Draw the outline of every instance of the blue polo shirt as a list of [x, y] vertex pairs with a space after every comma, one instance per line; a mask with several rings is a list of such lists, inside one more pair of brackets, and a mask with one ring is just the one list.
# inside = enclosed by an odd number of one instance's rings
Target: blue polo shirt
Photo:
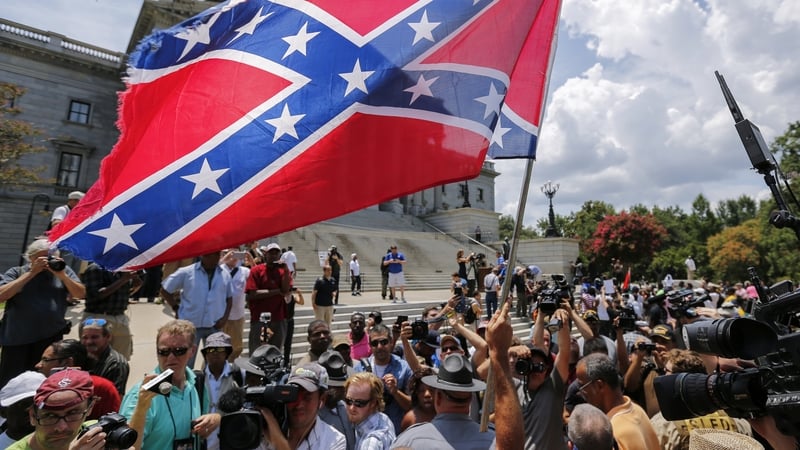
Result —
[[[401, 273], [403, 270], [403, 265], [400, 263], [390, 263], [388, 266], [389, 273]], [[402, 253], [398, 252], [396, 255], [392, 253], [388, 253], [385, 259], [386, 261], [393, 260], [400, 260], [405, 261], [405, 257]]]

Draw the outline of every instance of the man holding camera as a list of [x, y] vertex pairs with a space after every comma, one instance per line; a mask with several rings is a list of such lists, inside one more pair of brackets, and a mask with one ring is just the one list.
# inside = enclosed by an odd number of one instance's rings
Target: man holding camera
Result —
[[105, 448], [106, 435], [100, 427], [95, 427], [78, 437], [91, 410], [95, 401], [92, 379], [88, 373], [81, 370], [67, 369], [55, 373], [44, 380], [35, 393], [33, 404], [29, 411], [30, 422], [36, 427], [34, 432], [8, 447], [9, 450], [57, 450], [100, 449]]
[[319, 449], [346, 450], [346, 440], [344, 435], [318, 417], [319, 410], [324, 406], [324, 397], [325, 391], [328, 387], [328, 376], [326, 370], [317, 363], [308, 363], [293, 368], [286, 383], [295, 385], [299, 387], [299, 394], [297, 400], [287, 404], [288, 431], [286, 436], [291, 450], [314, 450]]
[[544, 314], [540, 311], [533, 329], [533, 347], [519, 346], [510, 348], [509, 354], [517, 357], [516, 370], [516, 380], [518, 384], [518, 396], [522, 406], [525, 435], [525, 448], [567, 449], [563, 440], [562, 415], [566, 387], [565, 383], [569, 375], [570, 345], [570, 333], [571, 325], [570, 316], [567, 310], [559, 308], [551, 315], [550, 333], [555, 335], [560, 350], [553, 363], [548, 350], [543, 349], [544, 341]]
[[69, 332], [70, 324], [64, 319], [68, 305], [68, 294], [75, 298], [85, 298], [86, 291], [75, 272], [56, 256], [48, 257], [50, 243], [45, 239], [38, 239], [30, 244], [25, 253], [26, 265], [11, 268], [0, 277], [0, 303], [5, 303], [4, 317], [0, 324], [0, 344], [2, 351], [0, 358], [0, 388], [12, 378], [27, 370], [32, 370], [39, 361], [43, 351], [52, 343], [60, 340]]
[[292, 301], [290, 294], [292, 285], [291, 273], [286, 264], [280, 261], [281, 249], [277, 243], [270, 243], [266, 249], [265, 263], [259, 264], [252, 268], [246, 285], [247, 299], [251, 315], [249, 338], [249, 350], [251, 354], [260, 344], [261, 325], [260, 320], [260, 314], [268, 311], [271, 315], [268, 327], [273, 333], [267, 342], [282, 350], [284, 346], [287, 333], [287, 323], [288, 303]]
[[653, 383], [656, 377], [665, 373], [668, 352], [676, 347], [674, 333], [670, 325], [660, 324], [651, 329], [650, 338], [653, 344], [647, 345], [647, 340], [643, 338], [638, 340], [629, 366], [624, 377], [625, 392], [645, 408], [648, 417], [652, 417], [659, 412], [659, 405], [656, 397]]

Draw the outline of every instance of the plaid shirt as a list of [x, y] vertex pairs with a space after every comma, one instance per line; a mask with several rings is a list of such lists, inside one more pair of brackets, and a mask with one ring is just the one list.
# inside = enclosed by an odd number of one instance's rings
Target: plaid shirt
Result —
[[100, 299], [99, 290], [110, 285], [125, 275], [120, 272], [113, 272], [107, 271], [92, 262], [87, 268], [83, 275], [83, 279], [86, 290], [86, 307], [85, 311], [89, 313], [113, 315], [123, 314], [127, 309], [130, 290], [132, 283], [130, 282], [111, 294], [106, 299]]

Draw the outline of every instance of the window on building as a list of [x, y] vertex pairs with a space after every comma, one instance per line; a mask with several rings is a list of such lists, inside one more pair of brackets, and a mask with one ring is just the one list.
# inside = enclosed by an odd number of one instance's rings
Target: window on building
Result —
[[91, 105], [87, 103], [75, 100], [70, 101], [70, 106], [68, 119], [69, 121], [84, 124], [88, 124], [90, 115]]
[[477, 191], [477, 200], [483, 202], [484, 200], [484, 189], [482, 188], [478, 188]]
[[446, 189], [445, 185], [441, 185], [441, 191], [442, 195], [446, 195]]
[[57, 177], [57, 183], [59, 186], [70, 187], [78, 187], [80, 170], [82, 161], [82, 155], [73, 153], [63, 152], [61, 155]]

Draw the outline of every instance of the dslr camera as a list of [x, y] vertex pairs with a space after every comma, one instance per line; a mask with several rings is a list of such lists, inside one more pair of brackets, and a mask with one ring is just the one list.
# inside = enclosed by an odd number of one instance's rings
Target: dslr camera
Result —
[[538, 293], [538, 308], [540, 312], [546, 315], [551, 315], [560, 307], [561, 299], [570, 297], [568, 284], [566, 278], [563, 274], [555, 274], [551, 276], [552, 283], [543, 283], [542, 288]]
[[544, 363], [535, 363], [530, 359], [524, 358], [526, 359], [518, 359], [515, 364], [515, 372], [520, 375], [526, 376], [530, 374], [535, 372], [537, 373], [546, 371], [546, 367]]
[[138, 437], [138, 433], [127, 425], [126, 418], [118, 413], [110, 413], [100, 417], [97, 422], [82, 429], [78, 436], [79, 437], [83, 435], [92, 429], [100, 427], [106, 435], [106, 449], [128, 449], [134, 445]]
[[50, 269], [55, 272], [59, 272], [63, 271], [66, 267], [66, 262], [62, 259], [52, 256], [48, 256], [47, 264]]
[[412, 330], [412, 334], [411, 339], [416, 340], [421, 340], [427, 338], [428, 334], [428, 323], [422, 319], [418, 319], [411, 323]]
[[649, 354], [653, 352], [656, 348], [656, 345], [652, 343], [642, 342], [641, 342], [636, 345], [636, 349], [638, 350], [645, 351]]

